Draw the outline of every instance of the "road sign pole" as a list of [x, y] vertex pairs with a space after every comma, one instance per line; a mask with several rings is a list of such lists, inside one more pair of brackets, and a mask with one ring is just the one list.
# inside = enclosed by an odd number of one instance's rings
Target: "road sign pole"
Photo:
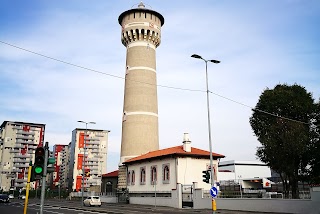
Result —
[[213, 188], [212, 186], [210, 190], [210, 194], [212, 197], [212, 213], [215, 214], [216, 208], [216, 202], [214, 198], [218, 195], [218, 190], [217, 188], [213, 186]]
[[[27, 182], [26, 193], [24, 207], [24, 214], [28, 213], [27, 212], [28, 200], [29, 195], [30, 183], [31, 175], [32, 167], [32, 163], [31, 160], [29, 164], [28, 175]], [[21, 195], [21, 192], [20, 193]]]
[[45, 194], [46, 182], [47, 169], [47, 165], [49, 153], [49, 147], [48, 142], [45, 142], [45, 154], [44, 167], [42, 180], [41, 193], [40, 211], [40, 214], [43, 214], [43, 210]]

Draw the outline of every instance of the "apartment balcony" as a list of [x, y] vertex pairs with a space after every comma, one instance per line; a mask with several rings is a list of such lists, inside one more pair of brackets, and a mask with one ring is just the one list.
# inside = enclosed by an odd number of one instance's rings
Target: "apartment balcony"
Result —
[[18, 139], [17, 138], [16, 143], [26, 144], [31, 145], [36, 145], [38, 144], [34, 141], [30, 140], [27, 141], [22, 139]]
[[30, 160], [18, 158], [13, 159], [13, 162], [16, 163], [29, 163], [30, 161]]
[[14, 167], [19, 168], [25, 168], [29, 167], [29, 164], [26, 164], [16, 163], [15, 162]]
[[99, 174], [98, 170], [92, 170], [91, 169], [90, 174], [94, 174], [95, 175]]
[[15, 183], [15, 185], [13, 186], [18, 187], [25, 187], [27, 185], [24, 183]]
[[15, 178], [17, 176], [14, 174], [7, 174], [6, 177], [9, 178]]
[[20, 130], [18, 127], [17, 130], [18, 128], [17, 135], [18, 137], [19, 134], [28, 135], [33, 135], [34, 137], [35, 133], [36, 132], [30, 131], [23, 131], [21, 127]]
[[94, 166], [92, 166], [90, 167], [90, 171], [92, 170], [95, 171], [93, 170], [98, 170], [98, 165]]
[[16, 137], [16, 139], [21, 139], [30, 140], [34, 140], [35, 139], [34, 136], [30, 135], [21, 135], [17, 134]]
[[28, 149], [27, 154], [33, 155], [35, 151], [33, 150], [29, 150]]
[[24, 154], [23, 156], [20, 152], [19, 154], [14, 154], [14, 156], [12, 157], [17, 158], [26, 158]]
[[87, 141], [92, 141], [99, 140], [97, 137], [93, 136], [90, 137], [90, 136], [84, 139]]
[[98, 145], [88, 144], [87, 143], [86, 148], [91, 149], [99, 149], [99, 146]]
[[20, 150], [18, 149], [14, 149], [10, 150], [10, 153], [20, 153]]
[[87, 180], [86, 182], [87, 184], [91, 184], [96, 183], [96, 181], [89, 179], [91, 180]]
[[18, 179], [14, 180], [18, 183], [25, 182], [27, 182], [27, 178], [22, 178], [24, 179]]
[[94, 136], [99, 137], [104, 137], [106, 135], [101, 134], [97, 134]]
[[34, 151], [37, 147], [37, 145], [35, 145], [29, 144], [28, 147], [28, 149], [33, 149]]
[[99, 149], [94, 149], [90, 152], [93, 153], [100, 153]]
[[21, 144], [17, 143], [19, 144], [15, 144], [14, 148], [18, 149], [25, 148], [25, 146]]
[[88, 141], [87, 140], [86, 145], [100, 145], [100, 141], [93, 140], [95, 141]]
[[16, 169], [12, 169], [11, 172], [21, 173], [22, 171], [22, 169], [14, 168]]
[[32, 156], [28, 154], [23, 154], [19, 153], [21, 154], [14, 154], [14, 158], [29, 158]]
[[98, 163], [88, 162], [84, 164], [86, 165], [84, 166], [90, 166], [88, 167], [93, 166], [98, 166]]

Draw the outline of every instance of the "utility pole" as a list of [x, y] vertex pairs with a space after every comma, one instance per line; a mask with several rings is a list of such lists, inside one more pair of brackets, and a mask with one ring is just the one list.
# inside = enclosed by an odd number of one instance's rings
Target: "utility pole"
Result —
[[45, 142], [45, 154], [44, 167], [42, 179], [41, 194], [40, 210], [40, 214], [43, 214], [44, 200], [45, 196], [46, 180], [47, 171], [47, 167], [49, 152], [49, 147], [48, 142]]

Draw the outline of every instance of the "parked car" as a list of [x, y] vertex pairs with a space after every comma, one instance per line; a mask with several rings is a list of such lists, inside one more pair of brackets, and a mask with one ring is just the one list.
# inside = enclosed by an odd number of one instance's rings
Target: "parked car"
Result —
[[14, 195], [12, 194], [10, 194], [9, 197], [9, 199], [14, 199]]
[[26, 196], [24, 195], [20, 195], [19, 194], [18, 199], [23, 199], [24, 200]]
[[9, 203], [10, 201], [9, 196], [6, 194], [0, 194], [0, 202]]
[[90, 196], [86, 198], [86, 200], [85, 198], [83, 202], [84, 206], [99, 206], [100, 208], [101, 204], [101, 201], [99, 196]]

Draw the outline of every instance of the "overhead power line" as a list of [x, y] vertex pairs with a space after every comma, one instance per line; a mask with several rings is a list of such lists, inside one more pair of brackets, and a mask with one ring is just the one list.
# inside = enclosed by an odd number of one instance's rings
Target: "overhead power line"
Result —
[[299, 123], [306, 124], [308, 125], [310, 123], [306, 122], [305, 122], [293, 119], [286, 117], [280, 116], [276, 114], [272, 113], [266, 111], [251, 107], [252, 106], [247, 105], [237, 101], [231, 99], [226, 97], [210, 91], [208, 92], [211, 93], [217, 96], [227, 100], [243, 106], [246, 107], [250, 108], [252, 111], [256, 111], [270, 115], [276, 117], [287, 120]]
[[[4, 44], [11, 47], [27, 52], [55, 61], [75, 67], [89, 71], [108, 76], [120, 79], [123, 79], [127, 81], [137, 82], [150, 85], [155, 85], [158, 87], [166, 88], [171, 89], [187, 91], [200, 92], [207, 92], [203, 90], [185, 88], [181, 88], [177, 87], [169, 86], [155, 84], [144, 82], [133, 80], [126, 79], [126, 78], [96, 70], [72, 63], [62, 60], [49, 56], [24, 48], [5, 42], [0, 40], [0, 43]], [[209, 91], [209, 93], [210, 93], [217, 96], [232, 102], [243, 106], [249, 108], [253, 111], [257, 111], [276, 117], [295, 122], [305, 124], [309, 124], [309, 123], [285, 117], [284, 117], [271, 113], [258, 109], [254, 108], [250, 106], [234, 100], [219, 94]]]

